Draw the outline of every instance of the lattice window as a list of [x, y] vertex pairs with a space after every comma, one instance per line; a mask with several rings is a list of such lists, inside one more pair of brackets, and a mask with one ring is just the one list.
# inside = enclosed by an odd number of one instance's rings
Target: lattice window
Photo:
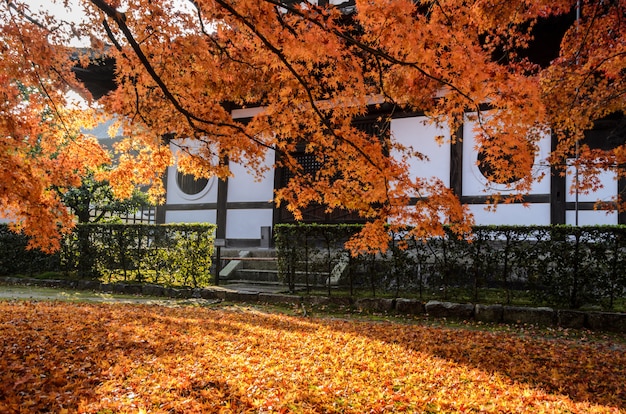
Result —
[[368, 135], [375, 136], [381, 138], [385, 138], [389, 136], [389, 122], [382, 119], [375, 118], [373, 119], [365, 119], [355, 120], [353, 124], [356, 128], [368, 134]]
[[[301, 153], [295, 155], [296, 160], [302, 169], [302, 174], [314, 176], [317, 172], [322, 167], [322, 163], [318, 160], [316, 156], [312, 154]], [[295, 176], [287, 167], [283, 169], [281, 185], [285, 187], [289, 180]]]
[[[302, 210], [302, 220], [306, 222], [329, 223], [361, 223], [366, 221], [356, 213], [338, 209], [328, 213], [323, 205], [313, 204]], [[371, 117], [366, 119], [360, 119], [353, 122], [353, 125], [358, 129], [374, 137], [385, 140], [389, 137], [389, 121]], [[321, 168], [323, 164], [315, 155], [300, 152], [293, 154], [295, 159], [302, 168], [302, 173], [315, 177], [315, 175]], [[289, 212], [285, 206], [282, 206], [278, 213], [278, 222], [286, 223], [294, 221], [293, 215]], [[294, 175], [288, 168], [284, 167], [281, 170], [279, 185], [284, 187]]]
[[[369, 135], [383, 139], [389, 136], [389, 122], [376, 118], [369, 118], [367, 119], [360, 119], [353, 121], [353, 126]], [[294, 155], [298, 163], [302, 168], [302, 173], [306, 175], [315, 176], [315, 175], [323, 165], [315, 155], [302, 152]], [[288, 168], [283, 168], [280, 182], [281, 186], [285, 186], [294, 175]]]

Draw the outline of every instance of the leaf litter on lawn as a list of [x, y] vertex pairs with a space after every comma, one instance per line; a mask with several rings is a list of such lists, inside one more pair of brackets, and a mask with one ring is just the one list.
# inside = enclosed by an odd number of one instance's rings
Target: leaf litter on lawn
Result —
[[138, 412], [171, 413], [246, 412], [341, 413], [386, 412], [474, 412], [619, 413], [626, 409], [626, 392], [622, 384], [626, 374], [625, 349], [599, 337], [591, 341], [559, 335], [545, 336], [529, 328], [519, 331], [439, 326], [345, 318], [304, 317], [275, 312], [271, 308], [227, 304], [207, 307], [191, 306], [169, 307], [152, 305], [14, 301], [0, 303], [0, 412]]

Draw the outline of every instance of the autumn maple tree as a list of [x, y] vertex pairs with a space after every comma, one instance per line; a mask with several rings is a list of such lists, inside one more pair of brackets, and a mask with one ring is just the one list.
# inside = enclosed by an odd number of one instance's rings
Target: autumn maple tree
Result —
[[[266, 171], [265, 155], [274, 150], [277, 167], [290, 168], [292, 179], [275, 194], [276, 203], [285, 203], [297, 218], [302, 207], [315, 203], [356, 212], [369, 221], [362, 235], [351, 244], [354, 249], [383, 247], [388, 238], [384, 225], [416, 224], [412, 233], [420, 238], [442, 233], [442, 224], [451, 224], [460, 233], [468, 231], [471, 218], [454, 193], [439, 180], [426, 177], [411, 179], [406, 166], [422, 157], [418, 141], [413, 147], [402, 146], [392, 135], [371, 136], [354, 127], [353, 120], [375, 107], [389, 112], [421, 111], [433, 122], [455, 131], [466, 118], [476, 121], [478, 142], [495, 181], [508, 182], [519, 196], [530, 189], [538, 141], [549, 132], [559, 140], [549, 160], [558, 166], [576, 153], [584, 189], [592, 189], [601, 170], [612, 169], [623, 175], [626, 149], [622, 144], [608, 150], [590, 149], [581, 143], [586, 129], [602, 117], [623, 112], [625, 101], [626, 47], [624, 19], [626, 4], [623, 0], [515, 0], [494, 2], [489, 0], [357, 0], [343, 3], [266, 0], [191, 0], [187, 1], [113, 0], [78, 0], [71, 11], [80, 12], [84, 20], [69, 21], [62, 16], [30, 9], [26, 0], [1, 2], [2, 92], [1, 151], [3, 183], [0, 187], [1, 206], [17, 219], [18, 226], [33, 235], [50, 234], [52, 225], [68, 226], [69, 216], [49, 188], [60, 181], [76, 182], [85, 170], [106, 161], [100, 149], [78, 128], [88, 112], [69, 111], [66, 102], [68, 88], [90, 96], [71, 71], [103, 56], [115, 60], [115, 90], [90, 105], [92, 109], [116, 115], [127, 141], [118, 146], [118, 166], [108, 175], [119, 196], [128, 196], [137, 183], [153, 184], [153, 196], [162, 191], [160, 175], [173, 161], [170, 143], [181, 146], [177, 163], [184, 172], [205, 176], [229, 176], [228, 162], [239, 163], [261, 175]], [[533, 61], [528, 52], [542, 43], [534, 29], [541, 20], [566, 16], [572, 17], [563, 31], [559, 50], [546, 62]], [[293, 154], [298, 147], [315, 156], [322, 167], [314, 174], [306, 174]], [[232, 108], [262, 108], [244, 122], [232, 118]], [[91, 39], [90, 51], [69, 49], [72, 38]]]

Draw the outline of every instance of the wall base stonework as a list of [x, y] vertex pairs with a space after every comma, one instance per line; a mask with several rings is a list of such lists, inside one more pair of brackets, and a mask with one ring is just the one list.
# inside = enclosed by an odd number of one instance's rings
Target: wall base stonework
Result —
[[426, 314], [433, 317], [446, 317], [464, 319], [470, 319], [474, 313], [474, 305], [467, 303], [463, 304], [448, 302], [430, 301], [426, 303], [425, 308]]
[[318, 306], [336, 306], [349, 307], [353, 305], [353, 300], [349, 297], [338, 297], [330, 296], [332, 297], [324, 296], [305, 296], [301, 298], [303, 303], [307, 305]]
[[595, 312], [586, 313], [586, 328], [593, 330], [614, 332], [619, 333], [626, 333], [626, 313]]
[[158, 285], [152, 285], [148, 284], [142, 286], [142, 295], [149, 296], [158, 296], [156, 297], [165, 296], [166, 294], [166, 290], [167, 289], [162, 286]]
[[412, 299], [398, 298], [395, 304], [395, 309], [397, 312], [405, 314], [420, 315], [425, 313], [424, 303], [416, 299]]
[[255, 292], [240, 292], [226, 291], [224, 299], [226, 300], [240, 302], [258, 302], [260, 294]]
[[581, 329], [585, 328], [586, 320], [586, 314], [585, 312], [570, 310], [557, 310], [557, 325], [564, 328]]
[[523, 307], [503, 306], [502, 322], [514, 324], [533, 324], [545, 326], [551, 326], [555, 324], [556, 318], [556, 313], [552, 308], [544, 307], [535, 308], [527, 307]]
[[258, 297], [258, 301], [263, 303], [280, 304], [300, 304], [302, 300], [301, 296], [273, 293], [259, 293]]
[[502, 322], [503, 314], [503, 306], [498, 304], [494, 305], [487, 305], [477, 304], [474, 308], [474, 319], [478, 321], [485, 322], [489, 322], [498, 323]]

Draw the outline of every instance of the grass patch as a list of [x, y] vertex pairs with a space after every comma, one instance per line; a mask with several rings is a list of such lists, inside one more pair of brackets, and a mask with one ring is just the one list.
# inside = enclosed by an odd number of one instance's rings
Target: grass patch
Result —
[[22, 286], [12, 286], [2, 285], [0, 292], [0, 300], [24, 299], [41, 300], [85, 301], [105, 301], [114, 302], [126, 300], [150, 300], [155, 298], [145, 297], [139, 297], [131, 295], [117, 294], [101, 292], [96, 292], [66, 289], [62, 289], [33, 286], [29, 286], [25, 288]]

